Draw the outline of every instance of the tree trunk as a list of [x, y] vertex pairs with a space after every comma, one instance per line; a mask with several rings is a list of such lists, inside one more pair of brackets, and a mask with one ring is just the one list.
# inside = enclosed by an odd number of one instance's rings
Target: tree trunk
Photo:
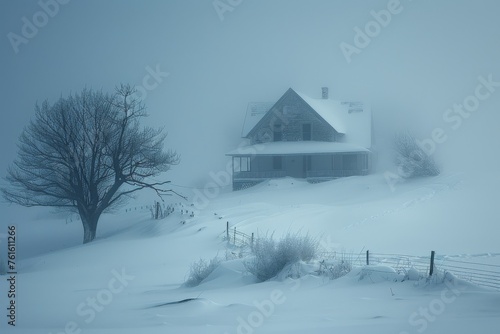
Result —
[[97, 224], [98, 218], [90, 217], [85, 217], [81, 216], [81, 220], [83, 225], [84, 231], [83, 244], [89, 243], [90, 242], [94, 240], [96, 235]]

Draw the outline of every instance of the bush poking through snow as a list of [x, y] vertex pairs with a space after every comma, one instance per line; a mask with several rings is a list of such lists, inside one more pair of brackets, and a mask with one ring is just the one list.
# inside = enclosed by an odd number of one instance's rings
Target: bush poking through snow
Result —
[[319, 275], [324, 275], [332, 280], [337, 279], [346, 275], [352, 270], [352, 264], [350, 260], [344, 259], [334, 261], [332, 262], [328, 262], [324, 260], [320, 262], [320, 267], [318, 271]]
[[435, 176], [441, 173], [432, 156], [428, 154], [419, 146], [415, 137], [410, 132], [401, 132], [395, 136], [395, 148], [397, 153], [396, 160], [396, 164], [400, 170], [400, 174], [405, 178], [412, 178], [426, 176]]
[[218, 267], [222, 260], [217, 257], [215, 257], [208, 261], [201, 259], [191, 264], [189, 276], [185, 283], [185, 286], [190, 287], [198, 286], [201, 282], [205, 279]]
[[265, 281], [274, 277], [284, 269], [286, 265], [292, 264], [301, 261], [307, 262], [315, 258], [318, 248], [318, 242], [308, 235], [304, 236], [289, 233], [279, 241], [275, 241], [272, 235], [256, 239], [254, 243], [252, 251], [253, 255], [252, 259], [245, 263], [246, 269], [261, 281]]

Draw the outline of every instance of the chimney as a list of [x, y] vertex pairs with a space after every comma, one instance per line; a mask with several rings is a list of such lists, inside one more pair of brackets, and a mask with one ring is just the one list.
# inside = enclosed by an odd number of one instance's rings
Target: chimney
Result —
[[322, 87], [322, 99], [328, 99], [328, 95], [329, 95], [328, 91], [328, 87]]

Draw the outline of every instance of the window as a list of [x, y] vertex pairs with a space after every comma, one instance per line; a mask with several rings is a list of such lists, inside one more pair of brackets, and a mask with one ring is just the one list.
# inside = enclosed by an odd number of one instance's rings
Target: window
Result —
[[302, 127], [302, 133], [303, 141], [311, 141], [312, 134], [311, 131], [311, 124], [303, 124]]
[[250, 171], [250, 167], [251, 161], [250, 157], [241, 157], [240, 167], [241, 171]]
[[282, 138], [283, 136], [281, 124], [275, 124], [274, 127], [274, 138], [273, 138], [275, 142], [280, 141], [282, 141]]
[[282, 162], [282, 157], [280, 156], [273, 156], [273, 169], [276, 170], [282, 170], [283, 165]]
[[234, 157], [233, 160], [234, 172], [246, 172], [251, 170], [251, 158], [249, 157]]

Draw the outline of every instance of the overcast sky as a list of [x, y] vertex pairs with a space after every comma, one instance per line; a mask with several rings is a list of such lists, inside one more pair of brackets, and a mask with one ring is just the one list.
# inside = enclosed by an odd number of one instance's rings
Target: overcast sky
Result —
[[[290, 87], [314, 97], [320, 98], [322, 86], [329, 86], [332, 98], [362, 100], [371, 102], [377, 143], [384, 149], [385, 141], [397, 130], [412, 129], [422, 141], [436, 129], [443, 129], [447, 141], [436, 145], [436, 155], [448, 169], [486, 168], [498, 170], [498, 133], [500, 97], [500, 87], [489, 87], [493, 90], [468, 116], [446, 122], [443, 117], [448, 109], [474, 95], [481, 78], [500, 82], [500, 2], [496, 0], [401, 0], [399, 6], [395, 0], [348, 1], [324, 0], [202, 0], [121, 1], [113, 0], [60, 1], [55, 8], [55, 0], [27, 1], [5, 0], [0, 3], [2, 121], [0, 125], [1, 175], [15, 157], [17, 137], [34, 113], [34, 104], [46, 99], [53, 102], [59, 97], [88, 87], [110, 91], [120, 82], [145, 87], [145, 100], [150, 116], [147, 123], [164, 126], [169, 134], [166, 145], [182, 154], [182, 163], [164, 176], [181, 185], [202, 187], [210, 180], [209, 173], [223, 169], [228, 159], [224, 154], [238, 146], [247, 103], [257, 101], [275, 101]], [[372, 37], [367, 41], [356, 35], [367, 30]], [[357, 49], [348, 56], [345, 45]]]

